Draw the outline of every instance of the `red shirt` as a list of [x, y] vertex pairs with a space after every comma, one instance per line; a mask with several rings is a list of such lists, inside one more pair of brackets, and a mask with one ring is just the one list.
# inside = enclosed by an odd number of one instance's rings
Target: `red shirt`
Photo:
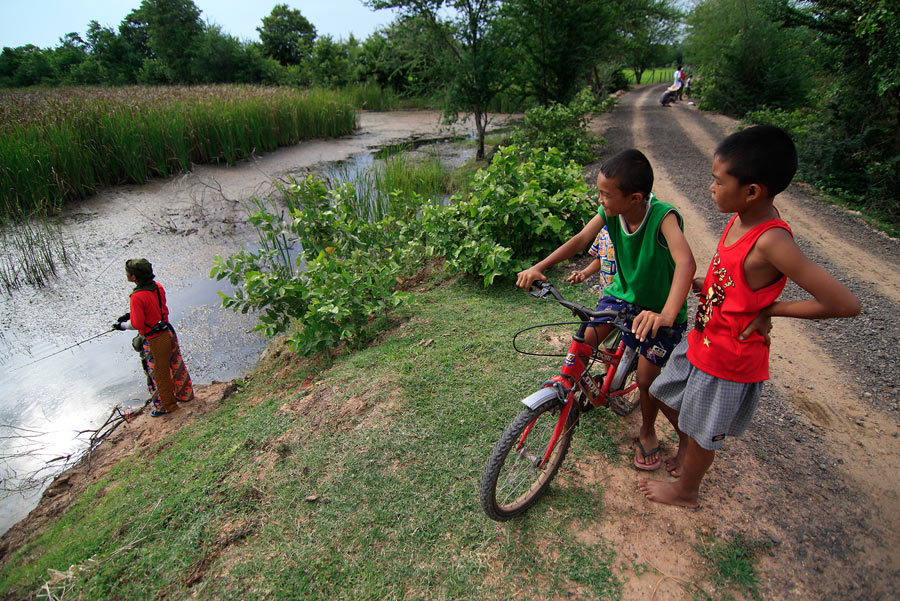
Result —
[[783, 228], [793, 235], [788, 225], [780, 219], [772, 219], [754, 227], [731, 246], [725, 246], [725, 239], [736, 219], [736, 214], [724, 230], [704, 281], [694, 328], [688, 335], [688, 358], [694, 366], [711, 375], [726, 380], [744, 383], [760, 382], [769, 379], [768, 365], [769, 349], [762, 334], [754, 332], [741, 341], [738, 337], [761, 310], [774, 302], [782, 292], [787, 280], [784, 276], [772, 284], [758, 290], [751, 290], [745, 278], [743, 267], [747, 255], [764, 232], [773, 228]]
[[158, 333], [148, 336], [151, 329], [160, 321], [168, 321], [169, 312], [166, 303], [165, 291], [160, 284], [156, 284], [159, 294], [153, 291], [142, 290], [131, 294], [130, 299], [130, 321], [139, 333], [153, 339]]

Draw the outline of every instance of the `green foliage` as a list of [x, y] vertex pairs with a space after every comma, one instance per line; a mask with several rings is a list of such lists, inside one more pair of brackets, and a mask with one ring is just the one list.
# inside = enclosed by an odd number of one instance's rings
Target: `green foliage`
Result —
[[589, 89], [585, 90], [569, 105], [552, 104], [548, 106], [538, 106], [526, 111], [523, 124], [515, 130], [510, 142], [524, 153], [547, 148], [557, 148], [566, 160], [573, 160], [581, 164], [587, 164], [593, 160], [595, 147], [599, 141], [588, 131], [588, 114], [611, 110], [616, 102], [608, 97], [600, 101], [595, 100]]
[[453, 197], [448, 207], [425, 207], [422, 216], [422, 229], [428, 252], [445, 257], [449, 267], [481, 277], [486, 287], [498, 276], [510, 276], [548, 254], [582, 227], [593, 211], [587, 199], [589, 188], [583, 179], [581, 169], [575, 162], [566, 160], [560, 151], [554, 148], [531, 151], [525, 160], [520, 160], [521, 151], [513, 145], [499, 150], [489, 167], [476, 173], [466, 198]]
[[[233, 296], [223, 295], [223, 305], [236, 311], [259, 313], [260, 324], [255, 328], [268, 337], [287, 330], [292, 321], [300, 326], [290, 334], [290, 344], [303, 355], [334, 348], [343, 342], [352, 348], [372, 339], [388, 311], [406, 302], [407, 294], [395, 290], [399, 274], [408, 272], [421, 256], [421, 248], [411, 244], [401, 244], [403, 224], [390, 216], [371, 222], [360, 208], [354, 189], [348, 184], [329, 189], [311, 176], [305, 180], [281, 187], [289, 221], [284, 224], [276, 208], [257, 203], [257, 210], [249, 219], [260, 233], [260, 248], [254, 252], [246, 250], [226, 258], [216, 257], [210, 277], [226, 279], [238, 287]], [[296, 260], [292, 259], [292, 248], [302, 248]]]
[[[565, 160], [557, 149], [535, 151], [523, 162], [517, 149], [511, 146], [498, 152], [489, 168], [477, 172], [466, 197], [454, 196], [446, 207], [423, 201], [448, 183], [432, 160], [413, 167], [407, 158], [389, 157], [371, 176], [328, 188], [321, 182], [310, 178], [281, 188], [288, 219], [285, 223], [276, 208], [259, 203], [250, 220], [261, 236], [258, 251], [246, 250], [226, 258], [216, 257], [211, 275], [238, 286], [232, 296], [223, 296], [223, 305], [239, 312], [258, 312], [260, 323], [256, 329], [267, 336], [290, 330], [290, 343], [305, 355], [344, 344], [356, 347], [372, 339], [384, 324], [386, 312], [406, 302], [406, 294], [396, 291], [396, 283], [420, 268], [425, 257], [444, 257], [448, 268], [477, 276], [489, 287], [497, 276], [509, 276], [555, 249], [588, 219], [594, 210], [586, 200], [589, 190], [576, 163]], [[373, 190], [381, 197], [371, 199]], [[297, 247], [303, 250], [294, 258]]]
[[523, 95], [533, 97], [540, 104], [558, 103], [563, 104], [570, 102], [580, 87], [586, 82], [594, 65], [602, 58], [604, 50], [614, 46], [617, 25], [613, 4], [599, 0], [558, 0], [551, 2], [540, 0], [508, 0], [503, 3], [504, 27], [509, 38], [508, 44], [516, 49], [517, 55], [514, 65], [516, 85], [523, 87]]
[[671, 0], [634, 0], [622, 4], [620, 21], [626, 33], [623, 42], [625, 61], [631, 68], [636, 83], [640, 84], [645, 70], [655, 66], [665, 64], [670, 45], [677, 35], [682, 15]]
[[801, 106], [807, 101], [811, 84], [811, 60], [803, 50], [813, 39], [799, 31], [783, 30], [766, 9], [772, 2], [755, 4], [736, 0], [706, 0], [697, 4], [689, 16], [690, 34], [686, 43], [698, 73], [696, 92], [702, 97], [701, 108], [720, 111], [730, 115], [741, 116], [746, 112], [768, 106], [790, 110]]
[[148, 35], [148, 45], [153, 54], [173, 75], [173, 83], [191, 83], [191, 63], [196, 54], [198, 42], [204, 31], [204, 25], [200, 18], [201, 12], [192, 0], [142, 0], [140, 8], [132, 13], [137, 15], [134, 21], [146, 23]]
[[276, 4], [270, 14], [262, 19], [262, 25], [257, 28], [265, 55], [275, 59], [284, 65], [299, 65], [311, 56], [313, 44], [316, 37], [316, 28], [296, 9], [291, 9], [285, 4]]
[[398, 8], [405, 18], [411, 18], [428, 33], [417, 38], [431, 43], [416, 50], [425, 60], [440, 64], [443, 81], [444, 111], [453, 118], [460, 112], [471, 115], [475, 121], [478, 143], [476, 159], [484, 158], [484, 138], [488, 118], [487, 111], [492, 100], [508, 86], [509, 73], [514, 61], [500, 14], [500, 0], [485, 0], [477, 3], [452, 2], [453, 11], [442, 11], [444, 2], [423, 2], [419, 0], [368, 0], [367, 4], [376, 9]]

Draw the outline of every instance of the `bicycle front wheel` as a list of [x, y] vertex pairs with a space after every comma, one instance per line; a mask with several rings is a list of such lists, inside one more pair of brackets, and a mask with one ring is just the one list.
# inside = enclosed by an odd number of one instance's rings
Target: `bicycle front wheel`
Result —
[[573, 402], [561, 434], [546, 462], [542, 462], [563, 408], [558, 406], [534, 409], [526, 408], [515, 417], [495, 446], [482, 475], [480, 490], [480, 500], [485, 513], [493, 520], [506, 521], [523, 513], [537, 501], [555, 475], [568, 450], [574, 428], [578, 419], [579, 407]]

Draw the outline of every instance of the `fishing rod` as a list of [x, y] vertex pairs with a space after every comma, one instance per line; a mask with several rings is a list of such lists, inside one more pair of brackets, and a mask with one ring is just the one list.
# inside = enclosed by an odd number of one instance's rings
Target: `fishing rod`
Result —
[[26, 364], [14, 368], [14, 370], [21, 369], [59, 354], [92, 340], [116, 330], [113, 328], [110, 329], [73, 344], [48, 355], [32, 361]]

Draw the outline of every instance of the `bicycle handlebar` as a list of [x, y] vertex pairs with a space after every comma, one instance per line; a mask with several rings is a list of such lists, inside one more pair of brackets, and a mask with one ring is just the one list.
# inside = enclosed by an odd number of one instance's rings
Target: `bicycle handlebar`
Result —
[[[537, 280], [532, 283], [532, 288], [537, 286], [538, 290], [529, 291], [529, 294], [537, 298], [545, 298], [549, 295], [555, 301], [569, 309], [583, 321], [587, 321], [591, 318], [610, 318], [610, 323], [626, 332], [630, 332], [630, 328], [624, 321], [634, 319], [636, 314], [624, 310], [620, 311], [606, 310], [592, 310], [585, 306], [566, 300], [554, 286], [547, 281]], [[669, 337], [673, 336], [676, 332], [674, 328], [666, 327], [660, 327], [656, 333]], [[620, 318], [618, 322], [613, 320]]]

